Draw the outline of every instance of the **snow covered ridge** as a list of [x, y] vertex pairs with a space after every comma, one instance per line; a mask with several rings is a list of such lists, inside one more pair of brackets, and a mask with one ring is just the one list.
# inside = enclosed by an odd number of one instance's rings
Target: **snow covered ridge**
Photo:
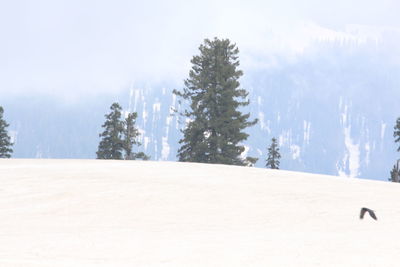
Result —
[[[0, 161], [0, 254], [0, 266], [183, 266], [398, 266], [400, 245], [400, 234], [397, 229], [400, 213], [395, 207], [400, 193], [400, 185], [392, 183], [254, 168], [229, 166], [170, 162], [71, 160], [12, 159]], [[362, 220], [358, 218], [361, 207], [374, 209], [379, 221], [367, 217]]]

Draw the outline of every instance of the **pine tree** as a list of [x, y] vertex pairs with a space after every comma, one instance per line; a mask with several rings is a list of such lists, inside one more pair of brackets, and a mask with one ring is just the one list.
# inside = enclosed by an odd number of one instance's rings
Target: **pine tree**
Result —
[[[389, 181], [396, 182], [400, 182], [400, 171], [399, 166], [400, 160], [397, 160], [397, 164], [394, 165], [392, 170], [390, 172], [390, 176]], [[393, 135], [395, 139], [395, 143], [399, 143], [400, 141], [400, 117], [396, 120], [396, 124], [394, 128], [394, 132]], [[400, 152], [400, 145], [397, 149], [398, 152]]]
[[102, 126], [105, 130], [99, 135], [102, 139], [99, 144], [97, 153], [97, 159], [122, 159], [124, 146], [123, 138], [124, 128], [124, 123], [121, 119], [121, 115], [122, 107], [117, 103], [113, 103], [110, 108], [111, 112], [105, 115], [106, 119], [105, 123]]
[[142, 144], [136, 140], [139, 135], [139, 131], [135, 128], [135, 126], [137, 115], [136, 111], [132, 113], [129, 113], [125, 120], [124, 125], [124, 146], [123, 146], [125, 153], [125, 159], [130, 160], [134, 160], [140, 158], [144, 160], [148, 160], [150, 157], [146, 155], [146, 154], [142, 152], [134, 153], [133, 150], [133, 146], [135, 145], [139, 146]]
[[[395, 143], [399, 143], [400, 141], [400, 117], [396, 120], [396, 124], [394, 128], [394, 134], [393, 134], [395, 138]], [[400, 145], [397, 149], [398, 152], [400, 152]]]
[[392, 171], [391, 169], [390, 176], [391, 176], [389, 180], [389, 181], [394, 182], [398, 182], [396, 183], [400, 182], [400, 165], [399, 167], [400, 159], [399, 161], [398, 159], [397, 164], [394, 165]]
[[183, 137], [179, 142], [181, 146], [178, 151], [179, 161], [210, 163], [217, 163], [233, 165], [244, 165], [257, 160], [254, 158], [241, 159], [241, 155], [245, 148], [240, 143], [248, 138], [248, 134], [242, 132], [245, 128], [256, 124], [257, 120], [249, 121], [250, 114], [242, 114], [237, 108], [246, 106], [250, 103], [246, 99], [248, 92], [240, 87], [239, 79], [244, 73], [238, 69], [239, 64], [238, 55], [239, 49], [227, 39], [218, 39], [211, 40], [205, 39], [203, 44], [199, 46], [200, 54], [191, 59], [192, 67], [189, 73], [189, 78], [185, 80], [183, 91], [173, 90], [175, 94], [189, 103], [190, 107], [180, 114], [189, 120], [183, 132]]
[[139, 134], [138, 130], [135, 127], [135, 121], [137, 117], [137, 113], [133, 112], [135, 113], [129, 113], [125, 120], [124, 139], [124, 141], [125, 159], [134, 159], [134, 153], [132, 152], [133, 146], [134, 145], [139, 143], [136, 141], [137, 137]]
[[11, 148], [13, 144], [11, 141], [11, 139], [6, 129], [9, 125], [3, 118], [4, 109], [0, 106], [0, 158], [10, 158], [13, 151], [13, 149]]
[[272, 142], [270, 147], [268, 149], [268, 157], [266, 161], [266, 167], [273, 169], [279, 169], [280, 161], [278, 160], [282, 157], [281, 156], [279, 152], [279, 148], [277, 142], [278, 141], [274, 138], [272, 138]]
[[148, 160], [150, 157], [143, 152], [133, 153], [133, 145], [142, 145], [136, 140], [140, 133], [135, 126], [137, 116], [137, 112], [128, 113], [126, 118], [122, 121], [122, 107], [117, 103], [113, 103], [110, 108], [111, 112], [105, 116], [107, 121], [102, 126], [105, 130], [99, 135], [102, 139], [99, 144], [97, 155], [97, 159], [115, 159], [119, 160], [123, 159], [132, 160], [139, 159]]

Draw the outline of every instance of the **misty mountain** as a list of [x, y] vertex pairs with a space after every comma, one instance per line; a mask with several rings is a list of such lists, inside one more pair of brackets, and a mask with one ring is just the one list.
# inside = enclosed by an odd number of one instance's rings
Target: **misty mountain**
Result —
[[[281, 169], [355, 177], [387, 180], [391, 168], [398, 156], [393, 136], [393, 128], [396, 118], [400, 116], [400, 64], [386, 44], [370, 41], [364, 43], [336, 42], [316, 42], [312, 47], [292, 58], [275, 57], [264, 59], [274, 63], [257, 70], [244, 70], [241, 85], [249, 92], [250, 105], [244, 111], [250, 111], [251, 117], [260, 119], [257, 125], [247, 129], [250, 136], [245, 144], [247, 155], [260, 158], [255, 166], [261, 167], [265, 166], [266, 153], [272, 137], [277, 137], [281, 151]], [[175, 160], [182, 128], [184, 123], [179, 116], [174, 115], [173, 109], [182, 109], [171, 90], [182, 88], [183, 83], [136, 83], [117, 94], [109, 95], [84, 96], [73, 103], [65, 103], [56, 97], [33, 94], [22, 96], [3, 96], [0, 104], [5, 108], [5, 119], [11, 124], [9, 130], [15, 142], [13, 158], [95, 158], [102, 124], [112, 102], [118, 101], [126, 111], [138, 113], [137, 125], [140, 130], [142, 146], [138, 149], [151, 156], [152, 160]]]

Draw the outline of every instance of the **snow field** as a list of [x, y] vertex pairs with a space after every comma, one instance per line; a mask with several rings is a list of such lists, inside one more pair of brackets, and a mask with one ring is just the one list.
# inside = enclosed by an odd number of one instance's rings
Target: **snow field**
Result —
[[[374, 181], [253, 168], [188, 163], [128, 161], [11, 159], [0, 161], [0, 266], [152, 266], [398, 266], [400, 261], [400, 208], [397, 208], [400, 198], [400, 188], [398, 184]], [[373, 220], [367, 215], [362, 221], [358, 218], [360, 209], [364, 206], [376, 210], [378, 221]]]

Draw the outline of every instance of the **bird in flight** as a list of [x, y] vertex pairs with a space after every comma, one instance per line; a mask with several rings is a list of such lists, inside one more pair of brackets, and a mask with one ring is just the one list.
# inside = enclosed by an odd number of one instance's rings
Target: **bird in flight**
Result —
[[371, 217], [375, 220], [377, 220], [377, 218], [373, 210], [363, 207], [362, 209], [361, 207], [360, 215], [360, 219], [363, 219], [365, 213], [368, 212]]

